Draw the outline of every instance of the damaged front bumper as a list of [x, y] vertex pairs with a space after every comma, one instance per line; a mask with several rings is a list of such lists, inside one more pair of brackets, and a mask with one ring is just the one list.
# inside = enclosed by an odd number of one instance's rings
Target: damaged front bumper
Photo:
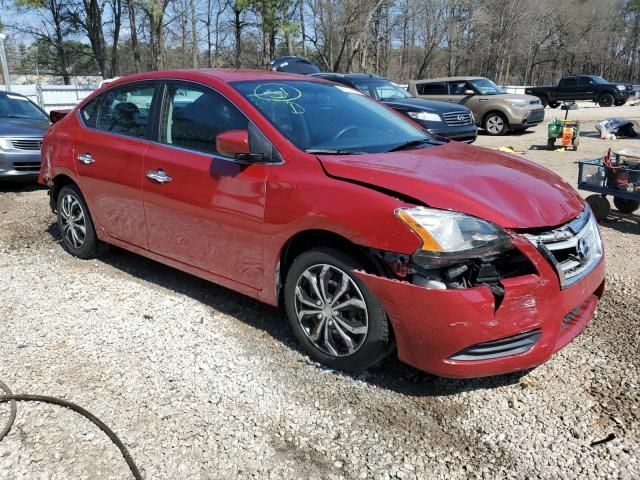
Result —
[[503, 279], [504, 296], [498, 303], [488, 285], [461, 289], [433, 290], [396, 280], [360, 272], [356, 273], [383, 305], [393, 326], [400, 360], [424, 371], [446, 377], [474, 377], [494, 375], [526, 369], [542, 364], [579, 334], [590, 320], [604, 288], [605, 267], [603, 258], [589, 273], [569, 287], [562, 289], [556, 271], [534, 246], [521, 241], [517, 247], [535, 266], [538, 273]]

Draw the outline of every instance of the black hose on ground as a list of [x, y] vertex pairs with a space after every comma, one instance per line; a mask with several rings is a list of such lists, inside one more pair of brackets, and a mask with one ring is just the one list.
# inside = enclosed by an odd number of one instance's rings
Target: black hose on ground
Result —
[[109, 427], [88, 411], [81, 407], [71, 402], [53, 397], [37, 395], [14, 395], [10, 389], [0, 380], [0, 389], [4, 391], [7, 395], [0, 395], [0, 404], [10, 403], [10, 411], [9, 420], [5, 426], [0, 432], [0, 442], [8, 435], [15, 421], [17, 410], [16, 402], [37, 402], [55, 405], [69, 409], [83, 416], [103, 431], [109, 438], [119, 449], [133, 475], [136, 480], [144, 480], [139, 470], [126, 447], [123, 443]]

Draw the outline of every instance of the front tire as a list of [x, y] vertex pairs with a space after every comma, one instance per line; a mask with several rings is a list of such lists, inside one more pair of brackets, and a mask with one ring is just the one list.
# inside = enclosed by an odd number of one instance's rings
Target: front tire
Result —
[[611, 107], [614, 103], [614, 97], [612, 94], [608, 93], [604, 93], [599, 97], [598, 102], [598, 103], [600, 107]]
[[626, 100], [618, 100], [614, 102], [614, 105], [617, 106], [623, 106], [626, 102]]
[[502, 113], [498, 112], [491, 112], [485, 117], [484, 124], [484, 128], [486, 132], [490, 135], [495, 136], [500, 136], [506, 134], [509, 128], [508, 122], [506, 118]]
[[59, 192], [57, 200], [57, 217], [58, 225], [62, 238], [61, 242], [64, 249], [70, 254], [79, 258], [86, 259], [92, 258], [96, 256], [100, 253], [100, 243], [97, 237], [93, 223], [85, 200], [79, 189], [74, 185], [65, 185]]
[[560, 106], [560, 102], [556, 102], [554, 101], [549, 103], [549, 107], [553, 109], [558, 108]]
[[315, 360], [332, 368], [352, 372], [364, 370], [376, 364], [390, 352], [392, 344], [391, 329], [383, 307], [362, 281], [353, 274], [353, 270], [362, 269], [362, 265], [350, 256], [334, 248], [318, 248], [303, 253], [294, 260], [286, 276], [284, 292], [285, 309], [293, 332], [308, 354]]

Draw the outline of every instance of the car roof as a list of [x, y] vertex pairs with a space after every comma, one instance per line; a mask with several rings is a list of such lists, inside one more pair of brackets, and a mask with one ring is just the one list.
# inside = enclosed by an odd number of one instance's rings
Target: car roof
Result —
[[[107, 84], [110, 87], [134, 81], [138, 81], [158, 79], [201, 80], [207, 77], [227, 83], [238, 81], [260, 81], [267, 80], [271, 81], [284, 80], [310, 80], [309, 75], [302, 75], [279, 72], [268, 70], [234, 69], [208, 68], [194, 69], [166, 70], [135, 74], [124, 76]], [[316, 81], [323, 81], [319, 79]]]
[[5, 95], [12, 95], [19, 96], [24, 98], [28, 98], [25, 95], [15, 92], [12, 91], [0, 90], [0, 94]]
[[317, 74], [313, 74], [313, 76], [321, 77], [325, 77], [342, 78], [353, 80], [357, 80], [361, 79], [364, 80], [368, 79], [383, 80], [387, 81], [387, 79], [383, 77], [374, 74], [360, 73], [348, 73], [346, 74], [334, 72], [322, 72]]
[[428, 83], [433, 82], [458, 81], [463, 81], [483, 79], [487, 77], [475, 76], [457, 76], [455, 77], [444, 77], [432, 79], [416, 80], [410, 81], [413, 83]]

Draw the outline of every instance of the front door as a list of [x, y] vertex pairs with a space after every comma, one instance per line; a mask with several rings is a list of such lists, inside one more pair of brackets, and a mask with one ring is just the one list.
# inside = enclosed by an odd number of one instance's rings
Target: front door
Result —
[[98, 230], [114, 238], [143, 248], [147, 248], [147, 236], [142, 193], [143, 163], [144, 155], [149, 145], [150, 113], [154, 102], [156, 83], [145, 82], [129, 84], [109, 90], [88, 103], [80, 112], [82, 126], [74, 146], [75, 163], [81, 189], [89, 205], [94, 222]]
[[248, 130], [248, 120], [234, 105], [219, 93], [210, 88], [186, 82], [167, 82], [160, 117], [160, 142], [150, 146], [145, 156], [144, 203], [148, 229], [149, 249], [154, 252], [215, 274], [229, 278], [254, 288], [261, 288], [263, 277], [261, 228], [263, 221], [267, 177], [272, 166], [257, 164], [240, 164], [234, 158], [222, 156], [216, 149], [216, 134], [230, 130]]

